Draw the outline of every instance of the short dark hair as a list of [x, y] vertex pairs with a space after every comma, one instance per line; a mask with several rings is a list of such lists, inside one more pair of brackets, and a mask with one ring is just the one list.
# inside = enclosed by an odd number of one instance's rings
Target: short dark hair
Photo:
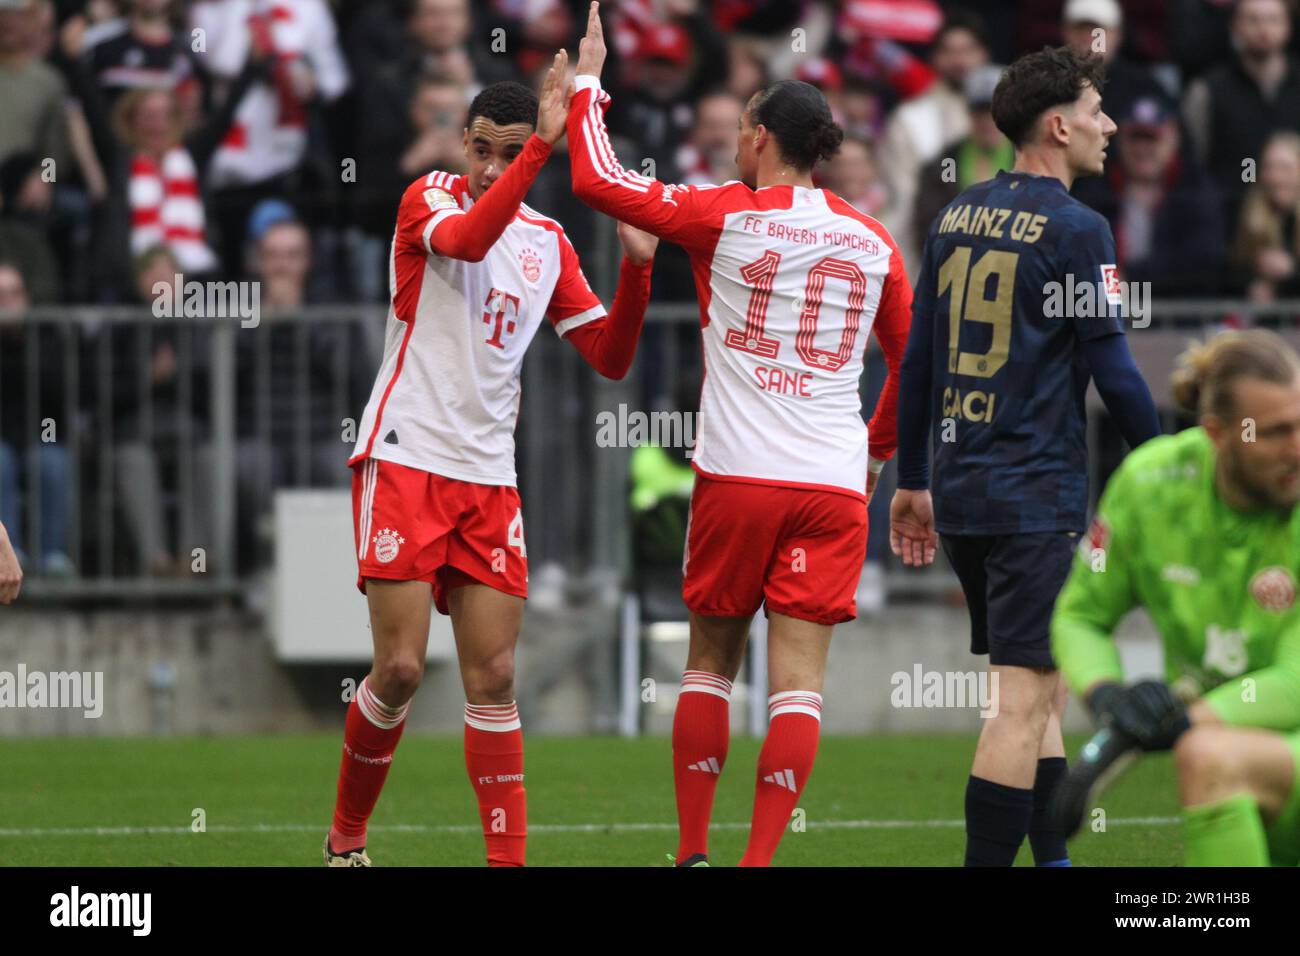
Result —
[[1086, 87], [1091, 86], [1100, 93], [1104, 84], [1104, 65], [1100, 54], [1084, 55], [1068, 47], [1044, 47], [1041, 51], [1025, 55], [1012, 63], [995, 88], [991, 105], [993, 118], [999, 130], [1018, 148], [1028, 141], [1039, 118], [1051, 108], [1076, 101]]
[[487, 86], [476, 95], [470, 105], [465, 126], [471, 125], [477, 116], [481, 116], [501, 126], [524, 123], [535, 127], [539, 104], [538, 97], [534, 91], [523, 84], [513, 81], [502, 81]]
[[764, 125], [775, 136], [781, 156], [799, 170], [810, 170], [819, 160], [830, 158], [838, 149], [843, 137], [843, 130], [835, 123], [824, 95], [813, 85], [798, 80], [781, 80], [756, 93], [750, 108], [753, 125]]

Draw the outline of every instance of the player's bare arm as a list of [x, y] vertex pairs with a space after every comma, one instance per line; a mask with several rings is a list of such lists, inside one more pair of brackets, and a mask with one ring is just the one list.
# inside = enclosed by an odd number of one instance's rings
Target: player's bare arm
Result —
[[625, 255], [630, 262], [637, 265], [645, 265], [653, 260], [659, 240], [657, 236], [624, 222], [618, 222], [617, 233]]

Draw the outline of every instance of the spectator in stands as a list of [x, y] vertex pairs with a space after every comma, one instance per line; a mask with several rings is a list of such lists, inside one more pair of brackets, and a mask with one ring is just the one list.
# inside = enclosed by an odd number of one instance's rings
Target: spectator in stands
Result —
[[689, 134], [694, 123], [695, 104], [702, 94], [722, 82], [726, 59], [724, 41], [701, 15], [686, 20], [664, 23], [645, 31], [623, 74], [630, 86], [619, 98], [620, 106], [617, 117], [611, 114], [611, 134], [620, 136], [636, 144], [637, 160], [630, 168], [639, 170], [646, 159], [654, 162], [655, 177], [667, 182], [681, 182], [681, 171], [676, 166], [677, 151]]
[[427, 74], [418, 79], [410, 105], [410, 120], [411, 136], [409, 144], [402, 153], [399, 164], [403, 185], [432, 170], [456, 173], [465, 172], [466, 164], [463, 145], [463, 134], [467, 112], [464, 87], [451, 80]]
[[[290, 486], [338, 486], [349, 481], [347, 462], [352, 446], [344, 441], [344, 420], [363, 404], [373, 370], [361, 328], [340, 322], [306, 322], [301, 310], [313, 301], [310, 278], [313, 268], [311, 235], [293, 209], [275, 199], [257, 206], [250, 218], [250, 273], [259, 284], [263, 321], [254, 329], [240, 329], [237, 340], [236, 416], [239, 528], [249, 531], [269, 512], [275, 488]], [[250, 535], [240, 534], [241, 568], [268, 557]]]
[[1275, 134], [1269, 141], [1261, 158], [1259, 182], [1247, 190], [1232, 251], [1232, 260], [1238, 288], [1243, 288], [1252, 301], [1261, 302], [1300, 297], [1300, 182], [1300, 135], [1289, 131]]
[[880, 166], [889, 188], [891, 204], [884, 220], [900, 248], [912, 278], [919, 263], [919, 239], [912, 230], [920, 170], [938, 156], [945, 145], [961, 139], [969, 133], [969, 113], [964, 93], [964, 84], [970, 73], [989, 62], [988, 47], [980, 21], [960, 11], [951, 12], [936, 37], [930, 61], [938, 77], [925, 93], [901, 104], [888, 120], [880, 148]]
[[[112, 186], [96, 223], [100, 285], [121, 288], [125, 276], [133, 274], [132, 258], [159, 244], [166, 245], [185, 273], [195, 275], [217, 271], [221, 263], [209, 243], [208, 218], [203, 200], [203, 171], [231, 127], [242, 93], [260, 83], [270, 66], [268, 58], [253, 53], [220, 108], [202, 116], [199, 125], [187, 130], [181, 98], [171, 88], [135, 88], [122, 94], [110, 112], [104, 94], [82, 60], [67, 62], [66, 69], [93, 136], [96, 152]], [[237, 267], [227, 273], [237, 275]]]
[[[41, 573], [60, 576], [74, 573], [74, 566], [67, 553], [67, 518], [70, 492], [67, 441], [73, 425], [66, 404], [67, 375], [59, 329], [46, 325], [32, 327], [25, 318], [30, 302], [21, 273], [12, 263], [0, 262], [0, 521], [5, 527], [21, 564], [28, 565], [25, 546], [32, 545], [37, 556], [35, 567]], [[24, 535], [25, 519], [32, 510], [27, 497], [35, 494], [39, 541]], [[34, 393], [30, 387], [33, 374], [38, 379]]]
[[[1190, 81], [1231, 58], [1232, 52], [1231, 22], [1237, 0], [1170, 0], [1167, 15], [1167, 26], [1170, 51], [1172, 58], [1181, 72], [1184, 82]], [[1300, 30], [1292, 30], [1291, 49], [1293, 55], [1300, 56]]]
[[52, 159], [57, 170], [69, 160], [67, 123], [64, 109], [65, 85], [58, 72], [41, 59], [40, 17], [43, 0], [15, 0], [0, 8], [0, 102], [3, 106], [3, 119], [0, 123], [0, 162], [19, 151], [32, 152], [42, 159]]
[[888, 192], [880, 176], [874, 147], [870, 141], [854, 137], [846, 137], [837, 152], [827, 163], [825, 175], [826, 187], [864, 214], [878, 218], [888, 204]]
[[744, 104], [739, 98], [725, 90], [704, 95], [696, 104], [695, 121], [688, 139], [678, 151], [675, 162], [681, 173], [681, 182], [696, 185], [720, 184], [738, 178], [739, 174], [735, 162], [738, 146], [739, 126]]
[[[315, 102], [332, 103], [347, 90], [351, 75], [337, 42], [334, 18], [325, 0], [278, 0], [273, 6], [248, 0], [199, 0], [190, 9], [190, 27], [204, 30], [208, 51], [199, 60], [215, 82], [236, 83], [252, 54], [270, 58], [270, 78], [254, 83], [236, 102], [234, 121], [211, 160], [206, 181], [212, 190], [210, 204], [220, 232], [220, 256], [228, 274], [239, 271], [248, 213], [264, 198], [300, 195], [309, 164], [324, 162], [324, 148], [308, 153], [308, 110]], [[338, 184], [338, 165], [334, 165], [327, 176], [314, 181], [317, 186]]]
[[180, 5], [176, 0], [126, 0], [126, 14], [86, 28], [80, 35], [80, 53], [87, 70], [99, 86], [110, 110], [121, 94], [129, 90], [145, 88], [170, 90], [177, 95], [187, 129], [196, 121], [202, 92], [196, 62], [189, 45], [189, 37], [174, 30]]
[[746, 103], [760, 89], [768, 84], [768, 75], [764, 62], [752, 43], [748, 42], [745, 38], [730, 37], [727, 44], [728, 71], [726, 85], [728, 91]]
[[876, 143], [883, 133], [887, 115], [884, 96], [878, 88], [857, 78], [848, 77], [840, 98], [842, 119], [840, 123], [846, 135]]
[[[308, 326], [300, 320], [302, 309], [313, 302], [310, 279], [313, 268], [311, 234], [286, 205], [273, 201], [254, 210], [250, 273], [260, 285], [261, 307], [273, 320], [240, 333], [239, 377], [248, 384], [239, 386], [241, 436], [261, 432], [279, 453], [272, 474], [275, 484], [335, 485], [348, 481], [346, 463], [352, 447], [341, 440], [344, 420], [362, 403], [371, 384], [366, 345], [356, 327], [326, 322]], [[247, 400], [260, 391], [262, 415]]]
[[1177, 116], [1163, 96], [1137, 100], [1126, 115], [1118, 116], [1119, 157], [1108, 162], [1094, 205], [1109, 221], [1114, 235], [1122, 278], [1132, 282], [1149, 282], [1154, 296], [1175, 297], [1214, 293], [1221, 282], [1225, 255], [1221, 207], [1217, 191], [1193, 156], [1184, 156], [1180, 148], [1181, 136]]
[[[349, 36], [349, 53], [357, 83], [351, 99], [355, 117], [355, 154], [358, 180], [343, 193], [351, 221], [346, 239], [350, 252], [353, 292], [360, 301], [386, 301], [388, 293], [387, 262], [395, 212], [403, 192], [412, 179], [435, 168], [458, 172], [465, 164], [461, 142], [464, 115], [473, 96], [484, 86], [500, 80], [519, 80], [510, 57], [492, 53], [489, 47], [472, 42], [473, 15], [466, 0], [412, 0], [404, 21], [379, 3], [359, 14]], [[507, 53], [516, 52], [507, 42]]]
[[844, 115], [842, 98], [844, 83], [842, 72], [833, 60], [823, 56], [802, 58], [794, 73], [794, 78], [819, 88], [831, 110], [834, 121], [843, 127]]
[[[113, 393], [111, 435], [116, 445], [112, 454], [117, 492], [133, 549], [133, 570], [167, 576], [189, 574], [193, 547], [205, 548], [209, 570], [216, 565], [211, 528], [213, 458], [207, 427], [210, 391], [206, 360], [208, 353], [206, 328], [182, 330], [177, 322], [156, 329], [149, 320], [112, 325], [106, 344], [111, 356]], [[139, 302], [151, 307], [160, 296], [182, 297], [176, 285], [180, 265], [165, 246], [156, 246], [135, 257], [135, 285]]]
[[25, 290], [34, 304], [49, 304], [59, 300], [59, 272], [55, 256], [47, 237], [53, 206], [53, 186], [42, 173], [43, 168], [34, 153], [24, 151], [13, 154], [0, 165], [0, 259], [9, 261], [20, 271], [25, 283]]
[[1189, 86], [1184, 99], [1184, 117], [1198, 154], [1224, 198], [1229, 231], [1235, 230], [1238, 211], [1245, 188], [1243, 161], [1259, 162], [1267, 138], [1281, 129], [1300, 130], [1300, 66], [1287, 49], [1291, 33], [1290, 12], [1284, 0], [1238, 0], [1230, 23], [1235, 54], [1230, 62], [1215, 68]]
[[1132, 61], [1123, 52], [1126, 38], [1123, 25], [1123, 14], [1118, 0], [1068, 0], [1063, 10], [1062, 35], [1064, 43], [1082, 53], [1101, 53], [1106, 69], [1103, 107], [1109, 116], [1119, 117], [1128, 115], [1137, 99], [1169, 96], [1147, 68]]
[[986, 65], [971, 72], [966, 79], [964, 90], [969, 113], [970, 134], [957, 141], [946, 145], [938, 157], [921, 171], [912, 229], [917, 237], [925, 237], [934, 217], [960, 193], [970, 186], [991, 179], [998, 171], [1011, 169], [1014, 164], [1014, 148], [993, 122], [991, 110], [993, 92], [1002, 74], [1002, 66]]
[[157, 245], [164, 245], [172, 254], [181, 272], [194, 276], [214, 272], [218, 267], [217, 257], [208, 243], [206, 217], [200, 190], [199, 170], [193, 156], [181, 141], [182, 124], [179, 100], [173, 91], [162, 89], [133, 89], [120, 98], [115, 114], [118, 136], [130, 154], [126, 195], [130, 220], [129, 251], [135, 256]]

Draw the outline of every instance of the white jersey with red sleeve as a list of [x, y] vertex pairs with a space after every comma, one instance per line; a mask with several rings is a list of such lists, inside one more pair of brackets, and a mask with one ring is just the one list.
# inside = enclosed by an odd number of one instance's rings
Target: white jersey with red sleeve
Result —
[[[668, 185], [623, 169], [609, 144], [602, 115], [610, 100], [593, 76], [578, 76], [568, 124], [574, 193], [599, 211], [679, 244], [690, 254], [700, 304], [705, 367], [694, 467], [703, 474], [724, 479], [829, 490], [864, 496], [870, 457], [883, 461], [894, 453], [897, 374], [910, 325], [911, 293], [900, 252], [884, 227], [827, 190], [780, 185], [754, 190], [737, 181], [714, 187]], [[862, 420], [859, 389], [865, 345], [874, 326], [891, 370], [869, 430]]]
[[371, 457], [474, 483], [514, 486], [516, 480], [514, 435], [520, 395], [520, 371], [524, 355], [544, 316], [560, 335], [607, 314], [582, 273], [576, 253], [559, 224], [523, 205], [481, 262], [464, 261], [437, 254], [429, 242], [434, 229], [447, 217], [465, 215], [472, 204], [466, 177], [435, 171], [413, 182], [403, 194], [390, 255], [390, 304], [382, 364], [358, 430], [358, 442], [350, 464]]

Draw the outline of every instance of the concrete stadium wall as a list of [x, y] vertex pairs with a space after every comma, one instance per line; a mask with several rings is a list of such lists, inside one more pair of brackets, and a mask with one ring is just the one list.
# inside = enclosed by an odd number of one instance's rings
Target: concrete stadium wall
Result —
[[[339, 730], [343, 717], [342, 682], [361, 680], [367, 664], [286, 666], [275, 660], [265, 625], [257, 615], [227, 611], [181, 609], [72, 611], [19, 606], [0, 610], [0, 672], [90, 671], [103, 673], [103, 711], [99, 719], [86, 718], [81, 710], [0, 706], [0, 737], [61, 736], [130, 736], [160, 734], [243, 734]], [[827, 733], [934, 731], [979, 731], [978, 707], [901, 708], [891, 705], [894, 673], [914, 674], [918, 664], [926, 671], [977, 672], [982, 661], [967, 653], [967, 618], [963, 607], [931, 602], [892, 606], [884, 615], [838, 628], [832, 648], [825, 696], [824, 727]], [[519, 654], [519, 699], [525, 725], [531, 733], [611, 732], [616, 725], [617, 612], [612, 606], [527, 613]], [[410, 731], [460, 733], [464, 697], [454, 663], [431, 663], [410, 714]], [[661, 689], [641, 714], [645, 732], [667, 733], [686, 644], [662, 645], [644, 668]], [[1149, 624], [1141, 613], [1124, 622], [1121, 645], [1132, 674], [1153, 673], [1159, 668], [1156, 644]], [[744, 728], [747, 687], [738, 687], [733, 718], [738, 732]], [[1087, 725], [1074, 704], [1068, 727]]]

